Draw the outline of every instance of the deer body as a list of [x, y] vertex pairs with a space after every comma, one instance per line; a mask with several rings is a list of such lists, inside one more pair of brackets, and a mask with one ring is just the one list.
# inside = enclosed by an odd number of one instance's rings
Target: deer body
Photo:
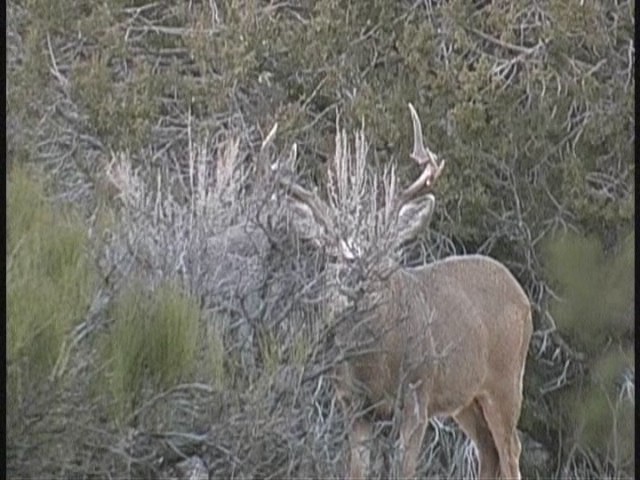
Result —
[[[400, 415], [399, 449], [403, 477], [413, 477], [429, 418], [434, 415], [452, 417], [477, 446], [480, 462], [479, 477], [520, 479], [518, 462], [521, 448], [516, 429], [522, 402], [522, 385], [525, 362], [532, 331], [531, 308], [525, 292], [505, 266], [487, 256], [475, 255], [453, 256], [419, 268], [404, 269], [399, 266], [396, 255], [406, 241], [413, 239], [426, 229], [434, 209], [435, 196], [427, 194], [443, 170], [444, 163], [423, 144], [420, 121], [414, 108], [409, 104], [413, 123], [414, 147], [411, 156], [422, 168], [422, 174], [406, 189], [398, 191], [393, 165], [385, 170], [382, 177], [367, 167], [364, 135], [356, 136], [355, 156], [351, 156], [342, 132], [336, 135], [335, 171], [329, 171], [328, 202], [321, 200], [317, 194], [282, 176], [278, 179], [290, 197], [295, 227], [302, 235], [329, 250], [335, 260], [328, 265], [335, 276], [336, 295], [332, 304], [335, 315], [335, 341], [343, 359], [334, 374], [337, 395], [347, 416], [350, 451], [349, 478], [363, 478], [368, 474], [369, 444], [372, 434], [372, 413], [382, 416]], [[296, 151], [293, 147], [289, 164], [295, 161]]]
[[[398, 392], [404, 392], [404, 400], [414, 387], [416, 400], [408, 399], [412, 406], [403, 422], [414, 425], [427, 422], [431, 416], [452, 416], [476, 443], [481, 456], [481, 478], [495, 478], [501, 474], [506, 478], [516, 478], [520, 446], [515, 429], [522, 400], [522, 377], [530, 338], [533, 330], [529, 302], [525, 293], [505, 266], [490, 258], [478, 254], [450, 257], [419, 268], [395, 270], [381, 286], [381, 296], [366, 320], [352, 328], [346, 323], [336, 341], [345, 348], [357, 343], [353, 359], [348, 358], [335, 374], [338, 395], [346, 410], [352, 412], [369, 408], [377, 415], [387, 417], [393, 413]], [[365, 473], [367, 467], [352, 453], [351, 475], [354, 479]], [[507, 427], [503, 433], [491, 431], [491, 423], [503, 425], [506, 421]], [[464, 411], [471, 419], [465, 423], [455, 417]], [[422, 437], [413, 451], [404, 452], [417, 457]], [[504, 418], [488, 419], [486, 409]], [[405, 475], [412, 475], [413, 464], [404, 467]], [[358, 355], [357, 351], [363, 343], [368, 354]], [[367, 334], [359, 329], [376, 332], [375, 337], [367, 338]], [[481, 432], [468, 432], [479, 428], [473, 424], [481, 424]], [[356, 443], [363, 444], [368, 440], [363, 437]], [[512, 380], [512, 385], [505, 385], [505, 379]], [[421, 410], [416, 418], [414, 411], [416, 407]]]

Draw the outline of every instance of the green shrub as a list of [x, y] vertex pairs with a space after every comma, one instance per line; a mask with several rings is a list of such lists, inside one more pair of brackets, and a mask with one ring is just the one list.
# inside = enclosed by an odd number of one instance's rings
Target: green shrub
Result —
[[629, 333], [633, 328], [630, 312], [630, 308], [634, 300], [634, 233], [629, 234], [615, 255], [605, 256], [601, 243], [596, 237], [584, 237], [572, 233], [552, 239], [547, 243], [545, 269], [557, 287], [560, 298], [552, 303], [551, 310], [559, 329], [573, 340], [578, 341], [581, 347], [594, 354], [598, 353], [602, 345], [613, 338], [619, 339]]
[[116, 298], [110, 310], [110, 316], [114, 322], [104, 341], [103, 353], [108, 366], [106, 383], [116, 405], [116, 417], [120, 419], [129, 414], [141, 400], [146, 387], [157, 389], [167, 388], [181, 381], [191, 378], [195, 371], [199, 334], [200, 310], [196, 300], [171, 283], [165, 283], [151, 293], [140, 283], [134, 283]]
[[56, 209], [45, 199], [45, 184], [23, 167], [16, 166], [10, 173], [8, 182], [7, 299], [7, 355], [9, 367], [10, 398], [18, 402], [29, 392], [29, 388], [52, 374], [57, 363], [61, 374], [66, 358], [65, 344], [71, 329], [83, 319], [95, 290], [97, 278], [95, 268], [87, 256], [87, 231], [73, 212], [66, 209]]
[[128, 149], [135, 150], [140, 148], [148, 142], [152, 126], [158, 117], [158, 90], [160, 83], [159, 77], [153, 74], [145, 64], [140, 64], [138, 74], [127, 82], [117, 82], [108, 66], [114, 59], [107, 53], [101, 52], [90, 59], [75, 66], [73, 78], [73, 92], [78, 101], [88, 112], [92, 129], [99, 137], [104, 139], [114, 150]]

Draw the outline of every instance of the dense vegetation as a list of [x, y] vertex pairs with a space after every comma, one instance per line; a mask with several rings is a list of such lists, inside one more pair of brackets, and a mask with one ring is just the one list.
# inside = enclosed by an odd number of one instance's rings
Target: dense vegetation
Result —
[[[185, 457], [205, 466], [212, 478], [339, 476], [344, 462], [342, 422], [323, 373], [333, 354], [325, 331], [326, 303], [322, 297], [322, 254], [293, 235], [261, 163], [285, 158], [295, 141], [306, 179], [322, 187], [328, 158], [333, 154], [336, 122], [353, 133], [364, 124], [373, 166], [397, 161], [402, 178], [409, 181], [417, 170], [408, 157], [412, 136], [407, 101], [420, 112], [428, 145], [448, 161], [437, 188], [437, 210], [424, 243], [431, 259], [462, 252], [483, 252], [505, 263], [520, 280], [534, 305], [536, 331], [531, 345], [522, 418], [524, 474], [549, 478], [629, 478], [634, 468], [634, 306], [633, 1], [557, 0], [497, 2], [373, 0], [369, 2], [224, 0], [219, 2], [146, 2], [135, 0], [11, 0], [7, 6], [7, 315], [7, 455], [9, 476], [84, 478], [181, 476]], [[449, 478], [466, 476], [474, 467], [467, 440], [449, 423], [434, 422], [438, 435], [428, 435], [420, 473]], [[280, 126], [272, 145], [261, 145], [275, 121]]]

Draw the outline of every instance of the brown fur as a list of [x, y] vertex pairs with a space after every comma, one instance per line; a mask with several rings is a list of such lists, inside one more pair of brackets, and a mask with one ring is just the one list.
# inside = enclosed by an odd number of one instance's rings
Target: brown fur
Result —
[[[336, 385], [340, 399], [352, 419], [352, 454], [350, 472], [351, 479], [365, 474], [368, 467], [361, 454], [371, 430], [367, 417], [356, 418], [357, 408], [370, 407], [379, 415], [391, 415], [398, 392], [403, 392], [404, 417], [402, 423], [406, 438], [400, 442], [405, 445], [403, 475], [412, 477], [427, 421], [432, 415], [453, 416], [477, 445], [480, 456], [480, 478], [520, 478], [518, 464], [520, 445], [516, 431], [522, 400], [522, 376], [532, 329], [531, 310], [526, 294], [508, 270], [493, 259], [478, 255], [451, 257], [419, 268], [395, 271], [377, 287], [371, 301], [376, 302], [366, 319], [351, 328], [344, 326], [336, 340], [341, 347], [354, 349], [354, 355], [337, 370]], [[370, 353], [357, 355], [358, 348], [366, 348]], [[413, 439], [408, 437], [414, 427]]]

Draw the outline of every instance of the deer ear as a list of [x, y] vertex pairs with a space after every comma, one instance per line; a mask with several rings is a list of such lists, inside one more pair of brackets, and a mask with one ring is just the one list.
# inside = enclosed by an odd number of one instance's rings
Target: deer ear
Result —
[[311, 208], [304, 203], [293, 199], [288, 199], [287, 204], [291, 224], [295, 232], [303, 239], [310, 240], [319, 245], [322, 243], [321, 240], [326, 234], [325, 229], [316, 219]]
[[435, 197], [429, 194], [419, 200], [408, 203], [401, 208], [398, 217], [398, 238], [401, 243], [415, 238], [425, 231], [430, 221], [435, 205]]

